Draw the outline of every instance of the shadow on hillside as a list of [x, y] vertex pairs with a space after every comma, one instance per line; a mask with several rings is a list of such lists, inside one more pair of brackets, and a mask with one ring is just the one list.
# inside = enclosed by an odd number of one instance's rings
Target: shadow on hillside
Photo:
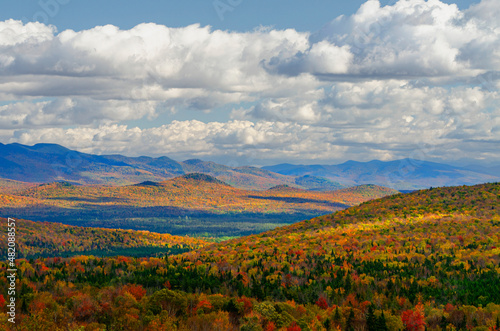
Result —
[[35, 221], [52, 222], [79, 226], [139, 230], [146, 230], [161, 233], [168, 233], [178, 235], [185, 235], [208, 234], [208, 236], [240, 236], [258, 233], [269, 230], [277, 226], [281, 226], [323, 215], [330, 213], [341, 208], [333, 208], [330, 212], [322, 210], [308, 210], [289, 213], [267, 213], [247, 212], [213, 213], [200, 210], [194, 210], [185, 208], [156, 206], [152, 207], [137, 207], [120, 205], [108, 206], [93, 206], [89, 208], [76, 209], [41, 205], [28, 208], [0, 208], [0, 214], [4, 216]]
[[289, 203], [313, 203], [336, 208], [347, 208], [352, 207], [349, 205], [340, 203], [332, 202], [325, 200], [312, 199], [296, 197], [273, 197], [275, 196], [268, 197], [249, 195], [249, 198], [265, 200], [270, 200], [281, 201]]

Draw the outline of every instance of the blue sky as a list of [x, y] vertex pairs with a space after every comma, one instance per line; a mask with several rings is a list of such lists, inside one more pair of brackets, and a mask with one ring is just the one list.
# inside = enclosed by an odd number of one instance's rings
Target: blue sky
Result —
[[[293, 28], [300, 31], [314, 31], [319, 29], [326, 23], [340, 15], [350, 15], [356, 12], [365, 1], [359, 0], [346, 1], [330, 0], [315, 0], [311, 1], [295, 0], [273, 0], [269, 1], [259, 0], [205, 0], [165, 1], [149, 0], [145, 1], [127, 0], [59, 0], [25, 1], [11, 1], [7, 4], [1, 5], [0, 20], [15, 19], [29, 21], [37, 20], [54, 25], [60, 30], [70, 29], [77, 30], [89, 29], [98, 25], [112, 24], [124, 29], [129, 29], [140, 23], [153, 22], [171, 27], [180, 27], [196, 23], [203, 25], [210, 25], [215, 29], [243, 31], [248, 31], [261, 25], [274, 27], [278, 29]], [[443, 1], [447, 3], [454, 3], [464, 10], [476, 1]], [[381, 5], [394, 4], [396, 0], [381, 0]]]
[[136, 155], [167, 155], [179, 160], [195, 157], [234, 165], [279, 163], [338, 163], [351, 159], [363, 161], [374, 159], [389, 160], [413, 157], [447, 163], [500, 163], [500, 155], [495, 147], [500, 140], [499, 78], [500, 72], [499, 0], [467, 1], [411, 0], [325, 1], [271, 1], [227, 0], [191, 1], [43, 0], [4, 3], [0, 5], [0, 143], [18, 142], [31, 145], [40, 142], [54, 142], [85, 152]]

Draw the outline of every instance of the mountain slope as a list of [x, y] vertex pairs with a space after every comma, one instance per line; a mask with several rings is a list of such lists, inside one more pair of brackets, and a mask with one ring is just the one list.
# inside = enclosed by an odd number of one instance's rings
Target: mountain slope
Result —
[[493, 175], [491, 170], [483, 171], [479, 169], [463, 168], [432, 162], [409, 159], [398, 160], [386, 162], [376, 160], [368, 162], [362, 162], [350, 161], [337, 165], [299, 165], [283, 164], [263, 167], [263, 169], [290, 176], [303, 176], [307, 175], [323, 177], [342, 184], [347, 185], [375, 184], [401, 190], [407, 190], [427, 188], [434, 186], [447, 186], [470, 185], [487, 182], [494, 182], [500, 180], [500, 174]]
[[[500, 303], [500, 271], [498, 267], [500, 259], [500, 183], [466, 187], [453, 187], [419, 191], [409, 194], [400, 194], [366, 202], [358, 206], [256, 235], [239, 238], [182, 255], [176, 261], [191, 264], [197, 261], [206, 267], [223, 265], [227, 273], [233, 274], [252, 275], [250, 285], [242, 287], [237, 283], [220, 279], [227, 287], [245, 295], [292, 299], [303, 303], [312, 302], [323, 296], [340, 305], [352, 294], [361, 302], [370, 299], [372, 293], [386, 289], [389, 280], [393, 291], [407, 297], [415, 305], [420, 300], [432, 300], [445, 305], [448, 299], [460, 304]], [[396, 302], [397, 297], [387, 292], [385, 300]]]
[[167, 158], [156, 159], [145, 157], [132, 158], [114, 155], [106, 156], [100, 156], [73, 151], [55, 144], [39, 144], [32, 146], [26, 146], [19, 144], [12, 144], [8, 145], [0, 144], [0, 173], [3, 178], [27, 182], [40, 182], [65, 181], [83, 184], [118, 184], [138, 182], [146, 180], [160, 180], [183, 173], [181, 167], [174, 161]]
[[149, 181], [159, 182], [188, 173], [202, 173], [215, 177], [224, 182], [243, 189], [264, 190], [274, 186], [283, 184], [292, 185], [307, 189], [331, 190], [339, 186], [327, 180], [297, 179], [293, 176], [287, 176], [258, 168], [254, 167], [239, 167], [233, 168], [211, 162], [207, 162], [200, 160], [188, 160], [181, 163], [164, 156], [156, 158], [148, 157], [128, 157], [120, 155], [95, 155], [77, 152], [55, 144], [39, 144], [32, 146], [27, 146], [15, 143], [6, 145], [0, 143], [0, 178], [32, 183], [47, 183], [57, 181], [63, 181], [85, 185], [127, 185]]

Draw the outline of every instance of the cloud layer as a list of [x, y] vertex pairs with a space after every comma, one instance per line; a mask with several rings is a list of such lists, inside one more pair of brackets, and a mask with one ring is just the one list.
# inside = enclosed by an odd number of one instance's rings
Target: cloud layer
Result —
[[[69, 30], [58, 32], [55, 27], [11, 20], [0, 22], [0, 140], [18, 143], [57, 142], [86, 152], [167, 155], [181, 158], [193, 156], [209, 159], [234, 159], [255, 163], [279, 160], [297, 162], [404, 158], [425, 148], [427, 156], [450, 160], [464, 157], [500, 161], [500, 154], [491, 148], [500, 138], [500, 25], [497, 18], [500, 14], [497, 0], [486, 0], [464, 11], [436, 0], [401, 0], [391, 6], [381, 6], [378, 1], [368, 0], [352, 17], [341, 16], [326, 24], [322, 30], [310, 33], [262, 28], [244, 33], [214, 30], [197, 25], [175, 28], [149, 23], [125, 31], [110, 25], [77, 32]], [[171, 123], [156, 123], [153, 128], [130, 127], [124, 123], [131, 120], [153, 121], [163, 112], [182, 112], [188, 109], [213, 113], [218, 120], [208, 123], [178, 120]], [[231, 117], [221, 120], [217, 112], [228, 107], [233, 109]]]

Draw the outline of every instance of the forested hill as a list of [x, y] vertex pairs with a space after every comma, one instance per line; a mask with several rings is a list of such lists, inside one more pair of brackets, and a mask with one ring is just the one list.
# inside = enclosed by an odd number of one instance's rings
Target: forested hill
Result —
[[252, 191], [235, 188], [207, 174], [192, 173], [161, 182], [145, 181], [139, 184], [120, 186], [87, 186], [61, 182], [27, 186], [22, 190], [14, 192], [10, 189], [0, 190], [0, 215], [9, 215], [30, 220], [56, 222], [73, 225], [141, 230], [181, 235], [230, 236], [238, 236], [261, 232], [283, 225], [325, 214], [351, 206], [367, 200], [398, 193], [394, 190], [382, 187], [368, 186], [321, 192], [292, 188], [285, 188], [281, 190]]
[[295, 224], [301, 228], [316, 228], [339, 224], [355, 223], [378, 220], [390, 220], [396, 218], [419, 218], [430, 215], [441, 217], [459, 215], [484, 218], [497, 217], [500, 213], [500, 183], [490, 183], [472, 186], [444, 187], [417, 191], [407, 194], [397, 194], [380, 199], [367, 201], [355, 207], [308, 221]]
[[[76, 255], [85, 255], [108, 256], [114, 255], [147, 256], [158, 254], [176, 254], [199, 248], [207, 244], [205, 241], [194, 238], [141, 231], [93, 228], [72, 226], [57, 223], [39, 222], [33, 222], [28, 220], [16, 219], [16, 239], [18, 258], [29, 258], [41, 256], [56, 256], [60, 257]], [[4, 230], [0, 235], [1, 248], [6, 250], [7, 234]], [[6, 219], [0, 217], [1, 224], [7, 224]]]
[[[206, 268], [223, 267], [226, 271], [249, 279], [249, 283], [245, 286], [238, 282], [225, 280], [226, 284], [242, 294], [251, 295], [279, 297], [309, 302], [323, 294], [339, 305], [343, 303], [349, 293], [355, 293], [359, 300], [369, 300], [377, 292], [395, 300], [395, 296], [385, 290], [389, 280], [392, 285], [398, 284], [397, 293], [414, 300], [419, 292], [422, 300], [435, 300], [441, 304], [451, 300], [465, 304], [479, 304], [483, 301], [500, 303], [500, 279], [498, 266], [500, 262], [500, 205], [500, 185], [496, 183], [465, 187], [439, 188], [391, 196], [366, 202], [358, 206], [256, 235], [240, 238], [183, 255], [179, 259], [185, 263], [201, 263]], [[253, 292], [257, 288], [263, 288], [262, 292]], [[328, 287], [338, 290], [329, 292]]]
[[[422, 221], [429, 219], [478, 219], [495, 221], [500, 221], [500, 183], [492, 183], [472, 186], [447, 187], [416, 191], [412, 193], [391, 195], [386, 197], [361, 203], [360, 205], [333, 213], [279, 228], [257, 235], [239, 238], [223, 244], [227, 247], [254, 240], [261, 240], [266, 238], [273, 242], [273, 246], [279, 246], [280, 238], [288, 234], [302, 238], [308, 238], [308, 234], [314, 237], [318, 232], [326, 232], [353, 227], [366, 225], [374, 228], [379, 223], [388, 224], [392, 221], [396, 221], [402, 224]], [[336, 245], [330, 239], [323, 243], [316, 240], [321, 245]], [[302, 241], [301, 245], [307, 244]]]
[[[465, 187], [440, 188], [393, 196], [367, 202], [349, 209], [259, 234], [207, 246], [194, 251], [166, 258], [93, 257], [57, 258], [18, 261], [20, 322], [26, 330], [72, 328], [140, 330], [233, 330], [300, 331], [305, 330], [434, 331], [496, 331], [500, 329], [500, 189], [499, 183]], [[8, 289], [7, 279], [0, 279], [0, 288]], [[7, 269], [7, 263], [0, 261], [0, 267]]]

